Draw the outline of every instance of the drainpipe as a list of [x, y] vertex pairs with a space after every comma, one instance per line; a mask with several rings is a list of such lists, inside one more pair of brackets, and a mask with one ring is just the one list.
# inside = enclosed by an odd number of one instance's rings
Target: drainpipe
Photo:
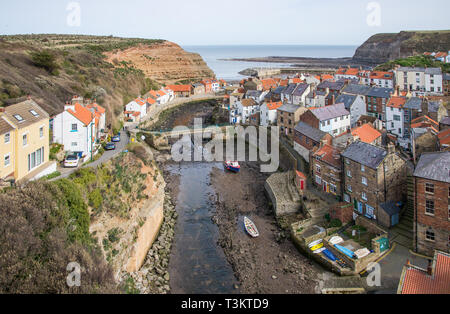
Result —
[[417, 210], [416, 205], [417, 207], [417, 181], [416, 177], [412, 177], [415, 179], [413, 179], [414, 189], [413, 188], [414, 194], [414, 207], [413, 205], [414, 210], [415, 224], [415, 231], [414, 229], [415, 236], [414, 234], [415, 240], [415, 252], [418, 252], [418, 242], [417, 238], [418, 230], [418, 223]]

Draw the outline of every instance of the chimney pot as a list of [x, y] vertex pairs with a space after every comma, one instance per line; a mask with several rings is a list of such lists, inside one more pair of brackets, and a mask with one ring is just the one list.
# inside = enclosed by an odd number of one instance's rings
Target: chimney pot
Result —
[[431, 276], [433, 271], [432, 262], [430, 259], [428, 262], [427, 272], [429, 276], [430, 275]]

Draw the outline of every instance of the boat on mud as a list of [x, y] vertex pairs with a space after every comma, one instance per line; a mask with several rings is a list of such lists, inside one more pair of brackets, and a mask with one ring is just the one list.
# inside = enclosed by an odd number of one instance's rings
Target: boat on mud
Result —
[[253, 221], [251, 221], [248, 217], [244, 217], [244, 225], [245, 229], [250, 236], [254, 238], [258, 237], [259, 236], [259, 232], [255, 225]]
[[224, 164], [225, 169], [232, 172], [237, 173], [241, 172], [240, 171], [240, 166], [238, 162], [236, 161], [226, 161]]

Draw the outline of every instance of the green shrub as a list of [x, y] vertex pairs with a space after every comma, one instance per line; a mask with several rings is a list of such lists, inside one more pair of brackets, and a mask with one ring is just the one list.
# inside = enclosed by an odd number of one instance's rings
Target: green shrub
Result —
[[342, 226], [342, 222], [338, 219], [333, 219], [332, 221], [331, 219], [330, 226], [331, 228], [335, 228], [340, 227]]
[[100, 189], [96, 188], [98, 189], [95, 189], [91, 192], [90, 192], [88, 197], [89, 201], [89, 205], [93, 207], [95, 209], [99, 209], [103, 202], [103, 198], [101, 194]]
[[58, 67], [57, 63], [56, 62], [56, 56], [49, 50], [45, 50], [41, 51], [30, 52], [31, 58], [35, 66], [46, 69], [49, 73], [54, 73], [56, 74]]

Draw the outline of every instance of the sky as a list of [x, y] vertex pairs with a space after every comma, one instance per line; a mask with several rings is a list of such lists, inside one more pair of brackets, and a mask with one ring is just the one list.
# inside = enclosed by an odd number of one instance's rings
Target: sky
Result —
[[218, 1], [204, 0], [87, 0], [20, 0], [8, 1], [2, 0], [0, 4], [0, 31], [1, 35], [40, 33], [79, 34], [166, 39], [182, 45], [252, 45], [257, 44], [302, 45], [360, 45], [373, 34], [379, 33], [398, 32], [402, 30], [435, 30], [450, 29], [450, 20], [447, 15], [450, 10], [450, 0], [378, 0], [236, 0]]

